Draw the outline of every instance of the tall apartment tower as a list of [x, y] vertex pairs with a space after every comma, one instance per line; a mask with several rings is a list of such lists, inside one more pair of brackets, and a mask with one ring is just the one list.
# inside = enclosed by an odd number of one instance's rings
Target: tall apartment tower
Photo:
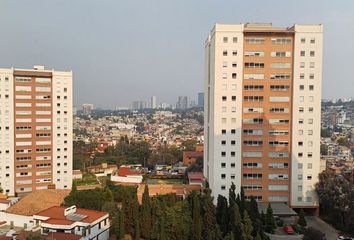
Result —
[[318, 200], [314, 189], [320, 170], [320, 123], [321, 101], [322, 59], [322, 25], [297, 25], [287, 28], [275, 28], [270, 24], [249, 24], [227, 25], [216, 24], [209, 34], [205, 47], [206, 76], [205, 83], [205, 153], [204, 173], [207, 177], [214, 196], [219, 194], [227, 196], [230, 185], [234, 182], [238, 191], [242, 185], [247, 196], [254, 196], [259, 202], [279, 202], [286, 203], [293, 208], [318, 208]]
[[0, 69], [0, 169], [0, 186], [5, 194], [12, 196], [16, 193], [21, 194], [41, 189], [47, 189], [49, 185], [58, 189], [70, 189], [72, 185], [72, 82], [72, 72], [65, 72], [50, 70], [44, 70], [44, 66], [35, 66], [34, 69]]
[[151, 99], [151, 103], [150, 104], [152, 109], [156, 109], [157, 107], [157, 100], [156, 96], [152, 96]]

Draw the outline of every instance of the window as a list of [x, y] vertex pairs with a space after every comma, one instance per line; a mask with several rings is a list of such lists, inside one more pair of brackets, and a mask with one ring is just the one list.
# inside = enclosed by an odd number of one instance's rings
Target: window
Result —
[[226, 152], [224, 151], [222, 151], [221, 154], [222, 157], [226, 157]]
[[263, 91], [264, 87], [263, 85], [245, 85], [244, 88], [244, 90], [251, 91]]
[[250, 52], [246, 52], [245, 51], [244, 56], [249, 57], [263, 57], [264, 56], [264, 52], [259, 52], [261, 51], [257, 52], [252, 52], [254, 51]]
[[311, 44], [314, 44], [315, 42], [315, 38], [311, 38], [310, 41]]
[[271, 52], [271, 57], [291, 57], [291, 52]]
[[262, 80], [264, 79], [264, 74], [244, 74], [244, 79], [249, 80], [247, 79]]
[[290, 44], [292, 42], [290, 38], [273, 38], [271, 39], [272, 43], [273, 44]]
[[314, 85], [309, 85], [309, 90], [312, 91], [314, 90]]
[[227, 112], [227, 108], [226, 107], [222, 107], [222, 112], [225, 113]]
[[225, 185], [221, 185], [221, 190], [226, 190], [226, 186]]
[[226, 134], [226, 130], [224, 129], [223, 128], [221, 132], [223, 135]]
[[302, 158], [303, 157], [303, 153], [301, 152], [299, 152], [298, 155], [299, 158]]
[[309, 79], [314, 79], [315, 75], [314, 77], [314, 74], [309, 74]]
[[228, 37], [223, 37], [223, 42], [226, 43], [228, 42]]
[[315, 51], [310, 51], [310, 57], [314, 57], [315, 55]]
[[233, 43], [237, 43], [238, 42], [238, 38], [237, 37], [233, 37]]
[[232, 63], [232, 67], [235, 68], [237, 67], [237, 63]]
[[313, 119], [308, 119], [308, 124], [313, 124]]
[[223, 65], [221, 65], [225, 68], [226, 68], [228, 64], [226, 63], [228, 62], [223, 62]]
[[299, 85], [299, 90], [304, 90], [304, 85]]
[[286, 69], [291, 68], [291, 63], [271, 63], [271, 68], [278, 69]]
[[305, 77], [305, 74], [301, 73], [299, 78], [302, 79], [306, 78]]
[[221, 174], [221, 179], [225, 179], [226, 178], [226, 174]]
[[262, 44], [266, 41], [265, 40], [264, 38], [246, 38], [245, 41], [246, 43], [251, 44]]
[[304, 112], [304, 108], [303, 107], [299, 107], [299, 113], [303, 113]]
[[300, 51], [300, 56], [304, 57], [305, 55], [305, 51]]
[[223, 56], [227, 56], [228, 54], [227, 50], [224, 50], [223, 52]]
[[303, 141], [299, 141], [298, 144], [298, 146], [303, 146]]
[[227, 73], [222, 73], [222, 79], [227, 79]]
[[302, 185], [298, 185], [298, 191], [302, 191], [303, 188]]
[[221, 143], [221, 145], [226, 145], [226, 140], [222, 140]]
[[314, 68], [315, 66], [315, 62], [310, 62], [310, 68]]
[[232, 55], [235, 56], [237, 56], [237, 51], [232, 51]]
[[307, 178], [307, 180], [312, 180], [312, 175], [308, 175]]
[[301, 38], [301, 43], [304, 44], [305, 44], [306, 40], [305, 38]]
[[254, 163], [250, 162], [252, 163], [243, 163], [243, 167], [246, 168], [262, 168], [262, 163], [256, 163], [252, 162]]
[[235, 168], [236, 163], [235, 165], [235, 163], [232, 163], [230, 164], [231, 168]]
[[224, 124], [228, 123], [227, 122], [227, 119], [225, 118], [220, 119], [223, 121], [220, 121]]
[[236, 141], [235, 140], [231, 140], [231, 145], [235, 145], [236, 143]]
[[300, 68], [305, 68], [305, 62], [300, 62]]
[[264, 68], [264, 63], [247, 62], [245, 64], [245, 68]]
[[309, 107], [309, 112], [312, 113], [313, 111], [313, 107]]
[[232, 101], [236, 101], [236, 96], [232, 96]]
[[298, 180], [302, 180], [302, 174], [298, 174]]
[[231, 134], [235, 134], [236, 133], [236, 129], [231, 129]]
[[222, 101], [226, 101], [227, 99], [227, 97], [226, 96], [222, 96]]
[[226, 168], [226, 163], [221, 163], [221, 167], [224, 168]]
[[232, 79], [236, 79], [237, 75], [237, 73], [232, 73]]
[[290, 79], [290, 74], [271, 74], [271, 77], [269, 78], [274, 79], [286, 80]]
[[222, 90], [227, 90], [227, 84], [222, 84]]
[[312, 169], [312, 163], [308, 163], [307, 166], [308, 169]]

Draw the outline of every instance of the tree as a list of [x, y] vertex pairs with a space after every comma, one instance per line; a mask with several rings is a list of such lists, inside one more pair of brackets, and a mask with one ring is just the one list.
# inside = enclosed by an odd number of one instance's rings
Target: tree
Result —
[[254, 239], [252, 235], [253, 231], [252, 221], [251, 220], [246, 210], [245, 210], [243, 215], [244, 215], [242, 227], [242, 236], [243, 240], [252, 240]]
[[265, 224], [265, 231], [269, 233], [274, 233], [274, 231], [276, 227], [276, 225], [275, 220], [273, 215], [273, 211], [269, 202], [267, 209]]
[[31, 234], [25, 238], [27, 239], [25, 240], [41, 240], [42, 238], [42, 237], [38, 235]]
[[303, 240], [326, 240], [326, 238], [325, 234], [318, 230], [311, 227], [309, 227], [304, 233], [304, 235]]
[[140, 212], [141, 217], [140, 220], [141, 218], [140, 224], [141, 222], [141, 236], [145, 239], [150, 239], [151, 237], [152, 223], [151, 202], [149, 194], [149, 190], [148, 185], [145, 185], [144, 193], [143, 193], [142, 197], [141, 214]]
[[321, 129], [321, 137], [326, 138], [330, 138], [331, 136], [331, 131], [327, 128], [323, 129]]
[[224, 196], [220, 195], [219, 194], [217, 199], [216, 214], [216, 219], [221, 231], [223, 234], [224, 237], [228, 232], [228, 207], [227, 200]]
[[199, 196], [196, 192], [192, 192], [192, 200], [191, 198], [192, 206], [192, 218], [193, 222], [192, 227], [192, 239], [195, 240], [201, 240], [201, 225], [200, 206], [200, 201]]
[[233, 232], [231, 232], [227, 234], [224, 238], [224, 240], [235, 240], [235, 238]]
[[119, 216], [119, 223], [118, 232], [117, 237], [118, 235], [118, 240], [119, 240], [123, 239], [126, 233], [125, 232], [125, 225], [124, 218], [125, 220], [124, 212], [122, 211], [120, 211]]
[[205, 189], [204, 191], [204, 195], [202, 199], [202, 210], [203, 214], [202, 218], [203, 222], [202, 229], [202, 236], [204, 240], [216, 240], [220, 239], [220, 233], [217, 224], [215, 215], [216, 213], [215, 208], [213, 202], [213, 198], [211, 197], [211, 193], [210, 189]]
[[256, 235], [255, 240], [262, 240], [262, 238], [260, 234], [259, 235], [259, 231]]
[[320, 151], [321, 155], [328, 155], [328, 146], [325, 144], [321, 144], [320, 147]]
[[229, 212], [229, 218], [228, 216], [229, 222], [229, 231], [231, 231], [234, 235], [235, 236], [242, 236], [242, 219], [241, 215], [239, 211], [239, 208], [235, 201], [232, 200], [230, 204], [228, 214]]
[[301, 209], [299, 213], [299, 218], [297, 222], [300, 226], [304, 227], [308, 225], [307, 224], [305, 217], [305, 213], [303, 209]]

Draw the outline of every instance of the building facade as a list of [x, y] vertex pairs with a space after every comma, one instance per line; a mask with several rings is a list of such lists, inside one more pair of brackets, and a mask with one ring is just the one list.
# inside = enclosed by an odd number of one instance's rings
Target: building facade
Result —
[[318, 201], [314, 186], [317, 181], [320, 170], [320, 124], [321, 102], [322, 60], [322, 25], [297, 25], [287, 28], [275, 28], [270, 24], [252, 24], [224, 25], [216, 24], [208, 36], [205, 47], [206, 78], [205, 83], [205, 130], [204, 175], [207, 177], [214, 196], [220, 194], [226, 196], [233, 181], [238, 191], [243, 187], [247, 196], [254, 196], [259, 202], [283, 202], [294, 208], [318, 208]]
[[204, 106], [204, 92], [199, 92], [198, 95], [198, 107], [203, 108]]
[[156, 96], [152, 96], [151, 99], [151, 104], [150, 104], [152, 109], [156, 109], [157, 107], [157, 97]]
[[60, 189], [70, 189], [72, 184], [72, 72], [65, 72], [50, 70], [46, 70], [41, 66], [35, 66], [34, 69], [0, 69], [0, 114], [1, 118], [0, 125], [0, 186], [7, 195], [12, 196], [16, 193], [25, 193], [41, 189], [47, 189], [48, 185]]

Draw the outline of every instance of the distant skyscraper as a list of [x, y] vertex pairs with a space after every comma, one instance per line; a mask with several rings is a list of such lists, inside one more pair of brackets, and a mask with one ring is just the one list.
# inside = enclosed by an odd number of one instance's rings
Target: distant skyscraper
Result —
[[179, 109], [188, 109], [190, 106], [189, 98], [186, 96], [180, 96], [179, 95], [178, 100], [176, 104], [176, 108]]
[[151, 99], [151, 107], [152, 109], [156, 109], [157, 107], [157, 100], [156, 96], [152, 96]]
[[204, 92], [200, 92], [199, 94], [198, 92], [198, 107], [203, 108], [204, 108]]
[[212, 30], [205, 45], [206, 68], [205, 91], [206, 95], [205, 124], [205, 144], [204, 171], [214, 196], [222, 195], [227, 196], [229, 188], [234, 181], [238, 192], [243, 185], [247, 199], [252, 195], [260, 202], [283, 202], [294, 208], [318, 208], [318, 199], [315, 191], [315, 187], [320, 169], [321, 92], [322, 70], [322, 25], [297, 25], [287, 28], [273, 28], [271, 24], [250, 24], [228, 25], [216, 24]]
[[94, 108], [93, 104], [83, 104], [82, 107], [83, 115], [86, 116], [90, 116], [92, 113], [93, 108]]
[[0, 147], [0, 185], [6, 195], [13, 196], [17, 193], [26, 193], [37, 190], [46, 189], [51, 185], [58, 189], [70, 189], [72, 185], [72, 121], [73, 117], [72, 84], [72, 72], [45, 70], [43, 66], [35, 66], [34, 69], [0, 69], [0, 109], [2, 114], [0, 124]]
[[134, 101], [132, 104], [132, 110], [142, 110], [148, 108], [149, 108], [149, 102], [145, 101], [144, 101], [138, 100], [140, 101]]

